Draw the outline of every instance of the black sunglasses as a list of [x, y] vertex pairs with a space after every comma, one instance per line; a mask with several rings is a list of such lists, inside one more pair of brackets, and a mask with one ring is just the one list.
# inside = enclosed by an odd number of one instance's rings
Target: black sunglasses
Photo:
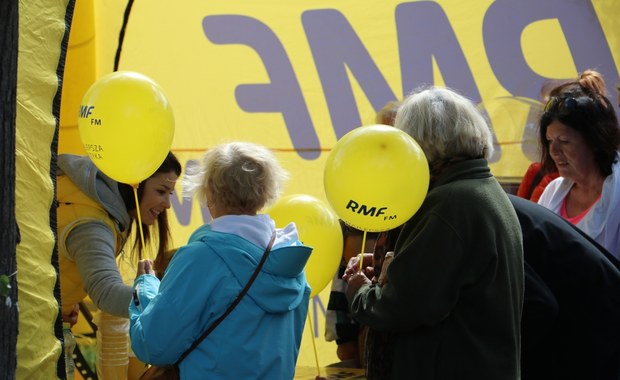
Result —
[[545, 106], [544, 112], [549, 112], [553, 111], [558, 112], [568, 111], [576, 109], [578, 106], [578, 102], [575, 98], [571, 97], [551, 97]]

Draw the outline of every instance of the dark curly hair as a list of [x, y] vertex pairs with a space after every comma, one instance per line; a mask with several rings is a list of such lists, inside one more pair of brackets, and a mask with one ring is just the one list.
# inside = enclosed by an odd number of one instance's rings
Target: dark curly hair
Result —
[[601, 174], [606, 177], [612, 173], [612, 166], [616, 159], [617, 151], [620, 145], [620, 133], [617, 117], [613, 106], [605, 94], [605, 84], [601, 75], [594, 70], [585, 70], [576, 81], [565, 83], [550, 91], [551, 96], [540, 119], [540, 126], [541, 160], [543, 169], [550, 172], [557, 171], [556, 166], [550, 155], [549, 149], [549, 143], [546, 136], [548, 127], [552, 122], [557, 121], [576, 131], [581, 135], [592, 152]]

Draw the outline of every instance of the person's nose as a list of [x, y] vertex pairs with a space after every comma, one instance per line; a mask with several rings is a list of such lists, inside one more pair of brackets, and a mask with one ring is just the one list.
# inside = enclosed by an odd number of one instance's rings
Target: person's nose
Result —
[[550, 141], [549, 144], [549, 149], [550, 153], [552, 156], [557, 155], [560, 151], [559, 145], [558, 143], [554, 141]]
[[166, 195], [163, 202], [163, 206], [167, 209], [169, 209], [171, 207], [171, 203], [170, 199], [171, 197], [170, 195]]

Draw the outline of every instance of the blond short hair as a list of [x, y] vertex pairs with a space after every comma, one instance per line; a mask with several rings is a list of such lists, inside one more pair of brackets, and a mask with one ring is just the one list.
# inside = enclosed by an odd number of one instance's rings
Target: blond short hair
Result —
[[184, 191], [188, 196], [195, 195], [202, 204], [207, 205], [207, 194], [211, 193], [209, 202], [222, 208], [236, 210], [246, 213], [254, 213], [275, 202], [281, 193], [284, 184], [288, 178], [288, 174], [280, 165], [273, 153], [265, 147], [257, 144], [246, 142], [233, 142], [218, 145], [206, 152], [199, 166], [192, 169], [188, 168], [183, 181]]

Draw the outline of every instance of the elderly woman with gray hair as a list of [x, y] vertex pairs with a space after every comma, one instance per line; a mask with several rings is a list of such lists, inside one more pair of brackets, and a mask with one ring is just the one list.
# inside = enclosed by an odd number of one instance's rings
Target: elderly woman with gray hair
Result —
[[[471, 101], [447, 88], [431, 87], [412, 93], [405, 99], [396, 116], [395, 127], [407, 132], [419, 143], [429, 162], [431, 181], [427, 195], [420, 209], [405, 225], [396, 242], [393, 261], [387, 269], [387, 280], [383, 285], [373, 284], [364, 273], [359, 271], [359, 257], [351, 259], [344, 277], [348, 282], [347, 294], [353, 316], [374, 331], [391, 336], [389, 347], [372, 346], [387, 363], [382, 364], [379, 371], [371, 365], [367, 370], [368, 379], [520, 379], [520, 321], [524, 290], [522, 237], [518, 219], [506, 194], [491, 173], [487, 160], [492, 152], [492, 136], [487, 123]], [[370, 265], [371, 256], [364, 255], [362, 259]], [[374, 356], [377, 352], [369, 352], [369, 364]]]
[[[145, 362], [157, 365], [177, 363], [181, 379], [293, 379], [311, 291], [303, 271], [312, 249], [300, 243], [294, 222], [279, 230], [269, 215], [259, 213], [264, 207], [276, 201], [287, 176], [272, 153], [266, 147], [246, 142], [233, 142], [219, 145], [207, 151], [197, 172], [185, 174], [184, 189], [194, 194], [208, 207], [214, 220], [194, 231], [187, 244], [176, 252], [160, 283], [153, 271], [149, 261], [141, 261], [135, 285], [134, 302], [130, 305], [131, 343], [135, 354]], [[205, 339], [198, 339], [209, 331]]]

